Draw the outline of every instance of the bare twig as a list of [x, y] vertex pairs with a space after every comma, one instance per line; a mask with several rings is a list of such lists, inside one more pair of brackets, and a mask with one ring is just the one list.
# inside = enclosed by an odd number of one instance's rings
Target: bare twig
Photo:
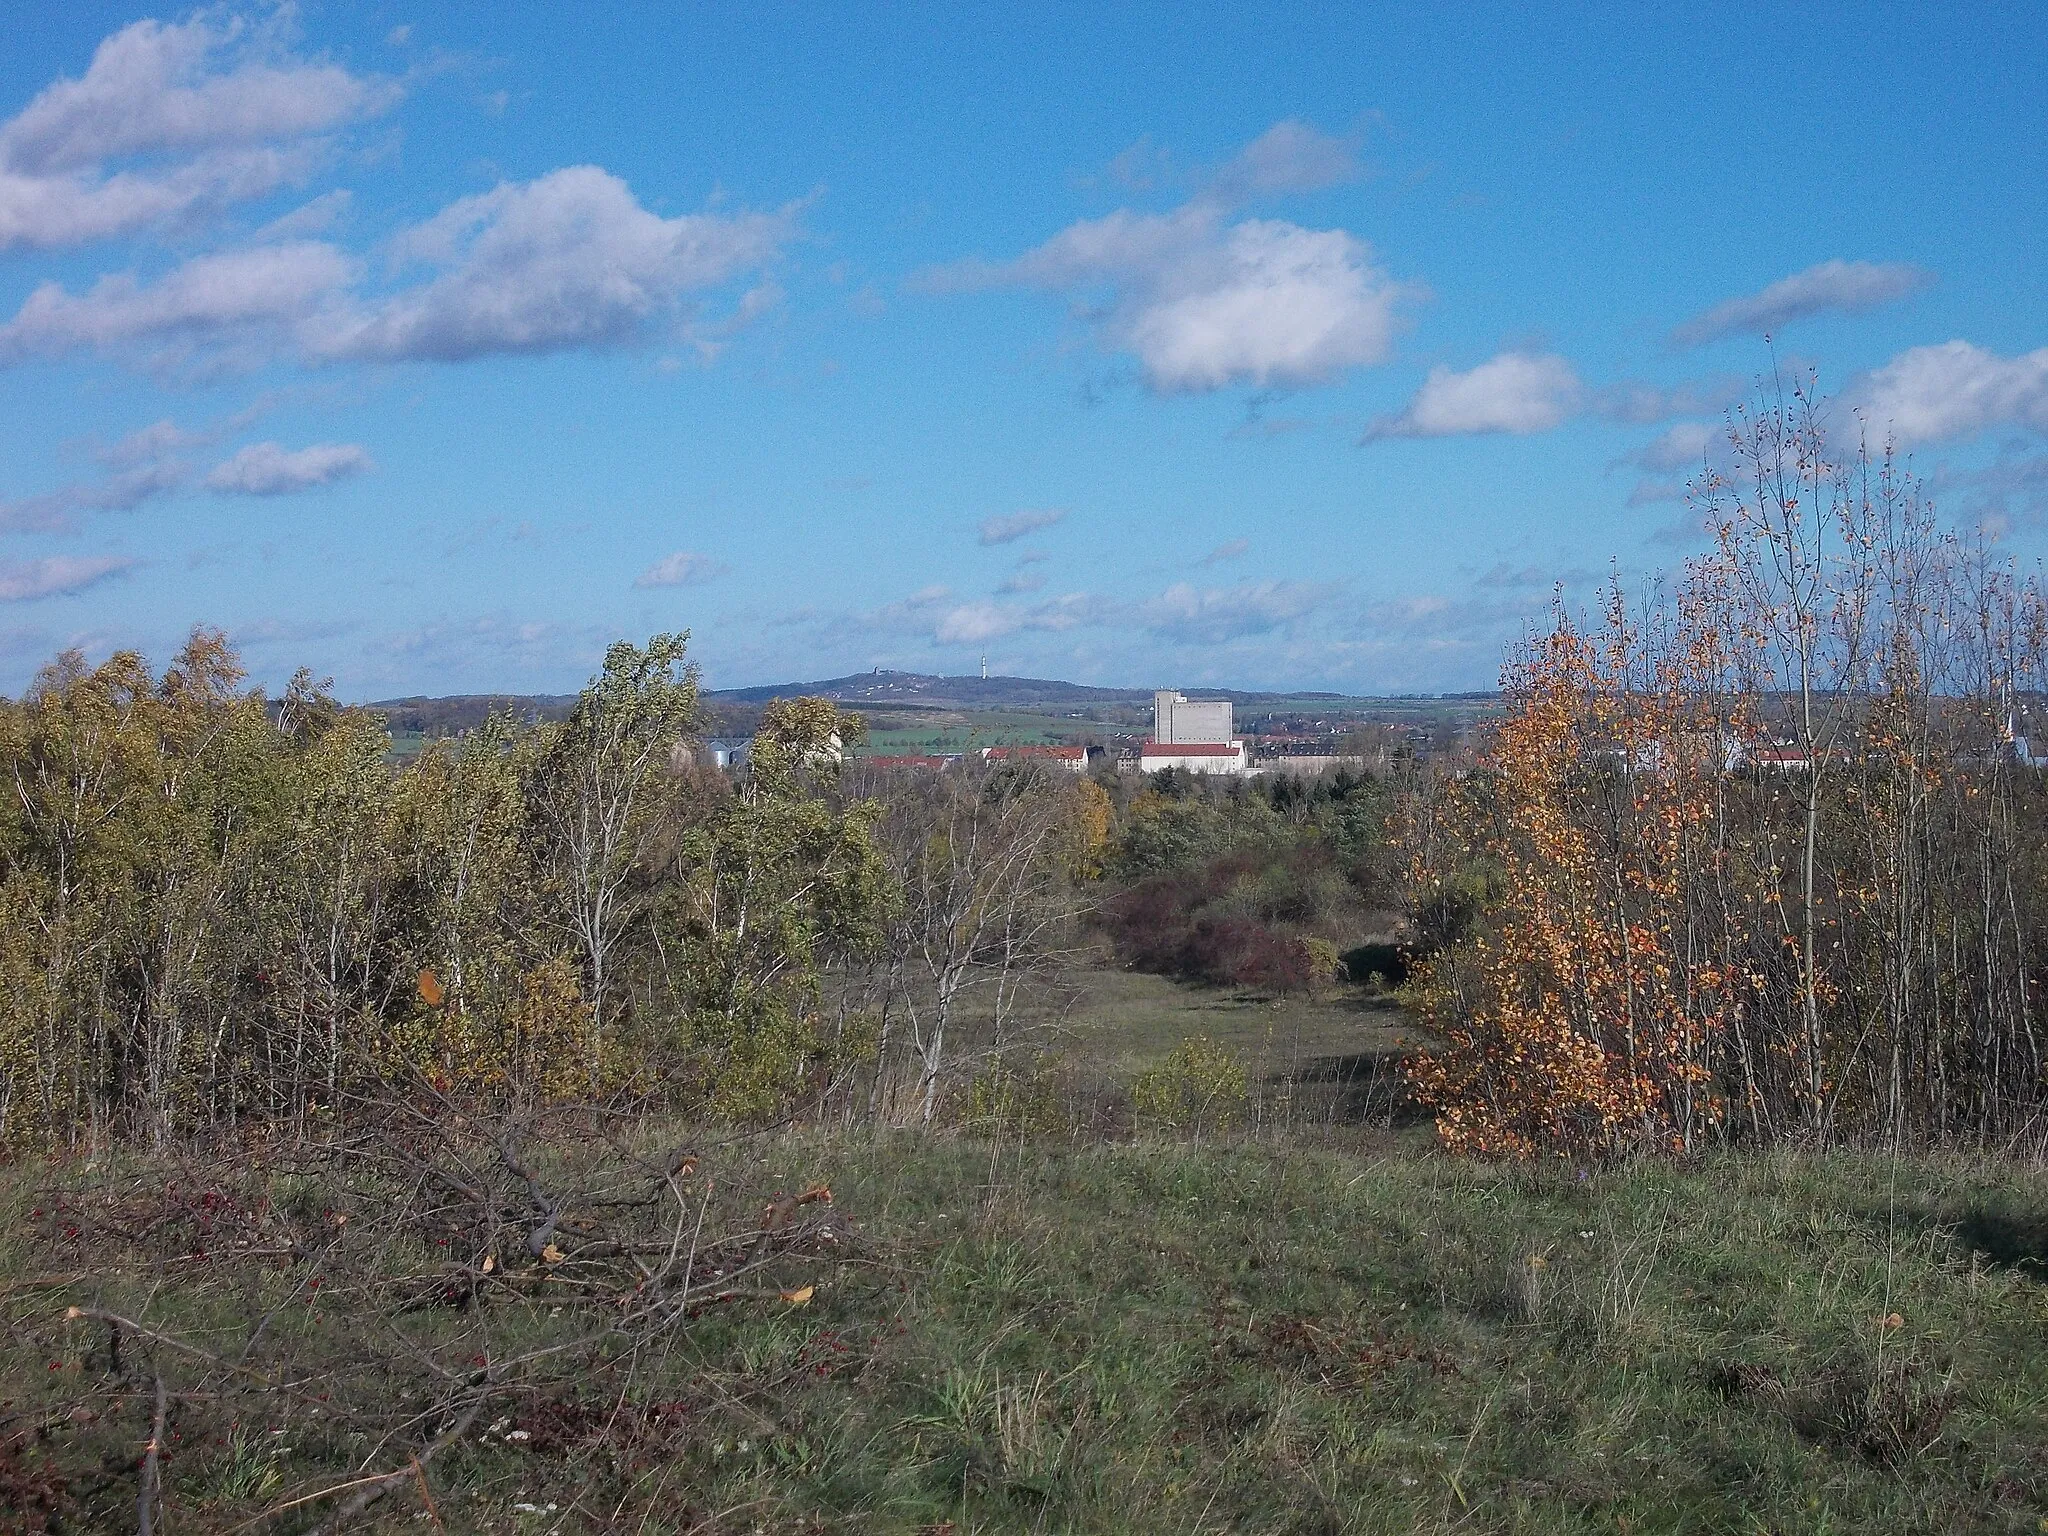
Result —
[[142, 1463], [137, 1504], [137, 1536], [152, 1536], [155, 1528], [155, 1509], [160, 1489], [161, 1453], [166, 1431], [169, 1398], [161, 1371], [154, 1371], [154, 1410], [150, 1435]]

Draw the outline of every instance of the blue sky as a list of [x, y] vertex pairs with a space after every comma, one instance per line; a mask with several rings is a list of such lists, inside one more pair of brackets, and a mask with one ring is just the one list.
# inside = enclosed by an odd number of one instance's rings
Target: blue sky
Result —
[[348, 697], [577, 687], [610, 639], [687, 626], [711, 685], [740, 686], [884, 666], [1119, 683], [1426, 691], [1491, 686], [1504, 644], [1565, 585], [1674, 566], [1698, 543], [1679, 495], [1728, 404], [1770, 366], [1816, 369], [1838, 417], [1896, 435], [1956, 523], [1989, 528], [2023, 565], [2042, 554], [2048, 459], [2048, 9], [2033, 7], [1579, 7], [981, 7], [522, 8], [371, 4], [160, 11], [86, 4], [37, 8], [0, 49], [0, 691], [16, 691], [62, 646], [168, 654], [194, 623], [225, 626], [262, 682], [309, 664]]

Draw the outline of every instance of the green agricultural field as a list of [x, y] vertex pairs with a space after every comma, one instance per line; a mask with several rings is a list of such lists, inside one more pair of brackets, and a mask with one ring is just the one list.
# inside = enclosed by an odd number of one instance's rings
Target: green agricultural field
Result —
[[870, 755], [963, 752], [984, 746], [1062, 744], [1077, 740], [1100, 729], [1070, 716], [1010, 711], [934, 711], [930, 720], [910, 722], [900, 713], [889, 714], [889, 720], [906, 722], [898, 727], [870, 729], [866, 753]]
[[420, 731], [394, 729], [389, 732], [390, 740], [387, 756], [394, 761], [405, 761], [418, 756], [425, 748], [430, 738]]

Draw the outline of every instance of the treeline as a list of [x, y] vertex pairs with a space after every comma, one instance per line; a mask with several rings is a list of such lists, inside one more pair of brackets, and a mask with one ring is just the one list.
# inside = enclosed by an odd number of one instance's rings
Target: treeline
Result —
[[986, 991], [1000, 1017], [1025, 981], [1066, 948], [1108, 838], [1107, 800], [1098, 787], [1023, 767], [936, 779], [869, 782], [840, 762], [861, 724], [822, 699], [781, 700], [764, 709], [749, 770], [736, 780], [698, 761], [698, 680], [681, 635], [616, 646], [562, 720], [534, 722], [506, 714], [395, 764], [382, 715], [341, 707], [303, 672], [278, 700], [251, 689], [222, 636], [199, 631], [160, 675], [130, 652], [91, 668], [74, 652], [46, 668], [19, 702], [0, 702], [0, 754], [12, 782], [0, 823], [0, 1146], [32, 1147], [263, 1124], [302, 1128], [392, 1092], [502, 1108], [569, 1100], [676, 1109], [744, 1123], [832, 1102], [833, 1112], [934, 1113], [958, 1007]]
[[826, 803], [809, 782], [841, 721], [829, 705], [798, 700], [765, 721], [754, 774], [736, 790], [682, 752], [697, 687], [680, 635], [614, 648], [565, 721], [530, 727], [503, 717], [402, 767], [390, 764], [382, 718], [339, 707], [302, 673], [279, 701], [243, 689], [237, 662], [219, 634], [199, 632], [160, 676], [129, 652], [89, 669], [74, 653], [45, 670], [22, 700], [0, 708], [0, 745], [13, 783], [0, 824], [0, 1133], [16, 1147], [139, 1133], [155, 1139], [255, 1119], [303, 1124], [377, 1082], [509, 1101], [659, 1091], [746, 1112], [783, 1097], [832, 1064], [844, 1044], [817, 1006], [819, 970], [840, 952], [875, 942], [888, 913], [888, 885], [869, 807]]
[[1443, 779], [1402, 807], [1417, 928], [1442, 947], [1424, 967], [1418, 997], [1447, 1048], [1414, 1062], [1413, 1081], [1454, 1148], [1514, 1154], [1696, 1149], [1714, 1140], [2043, 1145], [2042, 961], [2048, 938], [2048, 792], [2041, 761], [2048, 608], [2041, 586], [1940, 524], [1920, 485], [1886, 452], [1829, 438], [1821, 403], [1804, 388], [1730, 418], [1731, 469], [1699, 480], [1693, 502], [1718, 532], [1714, 553], [1693, 562], [1674, 586], [1631, 604], [1617, 589], [1591, 622], [1565, 614], [1506, 671], [1512, 707], [1477, 772]]

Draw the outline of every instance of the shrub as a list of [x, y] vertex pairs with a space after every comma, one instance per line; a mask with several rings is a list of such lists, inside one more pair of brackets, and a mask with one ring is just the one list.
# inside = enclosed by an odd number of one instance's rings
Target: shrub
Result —
[[1203, 917], [1192, 926], [1181, 946], [1179, 973], [1219, 985], [1258, 987], [1281, 993], [1307, 991], [1315, 978], [1314, 966], [1306, 941], [1279, 934], [1256, 920], [1238, 917]]
[[1200, 1133], [1225, 1129], [1245, 1119], [1249, 1104], [1248, 1074], [1240, 1056], [1203, 1035], [1183, 1040], [1164, 1061], [1140, 1074], [1132, 1085], [1132, 1102], [1140, 1122], [1167, 1131]]
[[996, 1061], [977, 1075], [970, 1086], [963, 1122], [967, 1128], [984, 1135], [1006, 1134], [1020, 1138], [1041, 1138], [1058, 1134], [1070, 1128], [1062, 1091], [1067, 1085], [1056, 1061], [1045, 1055], [1019, 1063]]

